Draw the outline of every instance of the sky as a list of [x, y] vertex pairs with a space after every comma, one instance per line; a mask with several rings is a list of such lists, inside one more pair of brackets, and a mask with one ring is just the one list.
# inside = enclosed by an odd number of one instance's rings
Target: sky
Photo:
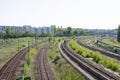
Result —
[[55, 25], [58, 26], [66, 27], [70, 26], [74, 28], [97, 29], [113, 29], [117, 28], [120, 23], [120, 0], [0, 0], [0, 25], [18, 26], [29, 25], [36, 27], [45, 26]]

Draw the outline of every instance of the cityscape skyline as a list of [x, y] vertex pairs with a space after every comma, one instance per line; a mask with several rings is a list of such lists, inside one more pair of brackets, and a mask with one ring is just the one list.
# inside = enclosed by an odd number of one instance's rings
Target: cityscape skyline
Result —
[[41, 34], [42, 31], [46, 32], [44, 33], [50, 32], [52, 35], [54, 33], [54, 29], [57, 27], [55, 25], [47, 26], [37, 27], [33, 27], [29, 25], [25, 25], [21, 26], [0, 26], [0, 32], [5, 33], [6, 30], [9, 29], [12, 31], [21, 32], [29, 32], [39, 34]]

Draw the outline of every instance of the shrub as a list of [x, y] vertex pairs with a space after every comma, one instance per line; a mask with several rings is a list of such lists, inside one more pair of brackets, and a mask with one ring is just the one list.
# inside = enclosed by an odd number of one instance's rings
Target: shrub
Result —
[[77, 53], [81, 55], [82, 53], [82, 51], [78, 49], [77, 52]]
[[24, 65], [24, 69], [26, 75], [28, 72], [28, 64], [26, 63]]
[[27, 45], [23, 44], [22, 47], [25, 47]]

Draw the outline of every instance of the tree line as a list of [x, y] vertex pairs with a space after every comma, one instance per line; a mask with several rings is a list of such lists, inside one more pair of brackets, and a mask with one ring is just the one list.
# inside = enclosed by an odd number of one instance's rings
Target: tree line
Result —
[[59, 37], [64, 36], [77, 36], [84, 35], [88, 35], [87, 31], [86, 31], [83, 29], [76, 29], [69, 27], [65, 28], [59, 27], [55, 28], [54, 27], [54, 32], [52, 35], [49, 31], [45, 32], [42, 28], [41, 33], [41, 34], [34, 33], [28, 32], [24, 32], [14, 31], [10, 29], [9, 28], [5, 30], [5, 32], [0, 31], [0, 38], [12, 38], [25, 37], [29, 37], [36, 36], [45, 37], [50, 36], [48, 37], [53, 36]]
[[68, 27], [67, 28], [57, 27], [59, 28], [55, 28], [57, 29], [53, 31], [55, 31], [55, 36], [75, 36], [88, 35], [88, 32], [86, 30], [78, 28], [79, 29]]
[[117, 41], [120, 42], [120, 24], [118, 27], [117, 37]]

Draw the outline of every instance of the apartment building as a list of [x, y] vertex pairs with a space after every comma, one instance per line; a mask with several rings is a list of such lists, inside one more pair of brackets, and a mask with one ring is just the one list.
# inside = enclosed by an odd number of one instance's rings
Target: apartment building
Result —
[[50, 34], [54, 35], [54, 31], [55, 25], [51, 25], [50, 27], [45, 26], [41, 27], [33, 27], [29, 25], [25, 25], [23, 26], [0, 26], [0, 30], [1, 32], [5, 32], [5, 30], [9, 28], [11, 31], [22, 32], [28, 32], [38, 34], [38, 35], [41, 34], [42, 29], [45, 33], [52, 33]]

